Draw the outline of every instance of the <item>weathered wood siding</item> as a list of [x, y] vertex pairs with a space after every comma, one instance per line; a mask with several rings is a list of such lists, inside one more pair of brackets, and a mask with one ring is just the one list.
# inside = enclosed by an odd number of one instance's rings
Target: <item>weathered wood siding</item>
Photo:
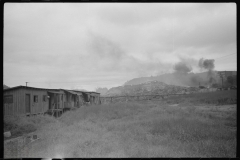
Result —
[[[29, 89], [25, 89], [24, 99], [25, 101], [25, 96], [26, 94], [30, 94], [30, 113], [33, 114], [46, 112], [48, 109], [49, 101], [47, 97], [46, 102], [43, 101], [43, 95], [48, 95], [46, 90], [41, 90]], [[38, 96], [38, 102], [34, 102], [34, 95]]]
[[5, 105], [4, 103], [4, 115], [13, 115], [14, 106], [13, 103], [8, 104], [7, 102]]
[[4, 102], [4, 110], [7, 116], [8, 115], [17, 115], [17, 114], [21, 115], [25, 114], [25, 103], [24, 90], [22, 89], [18, 89], [16, 90], [12, 90], [6, 91], [4, 92], [4, 96], [12, 96], [13, 98], [13, 103], [7, 104]]
[[[46, 102], [43, 101], [43, 95], [45, 95], [47, 96], [47, 91], [43, 90], [30, 89], [20, 88], [20, 89], [5, 91], [4, 92], [4, 96], [11, 95], [13, 96], [13, 103], [11, 104], [4, 104], [4, 114], [17, 115], [22, 115], [26, 114], [26, 108], [25, 99], [25, 95], [28, 94], [30, 95], [30, 113], [33, 114], [46, 112], [48, 109], [49, 102], [47, 97], [46, 99]], [[38, 96], [38, 102], [34, 102], [34, 95]]]
[[79, 100], [79, 107], [83, 105], [84, 99], [83, 100], [83, 95], [79, 95], [81, 96], [78, 96]]
[[65, 92], [66, 97], [64, 98], [66, 98], [64, 102], [65, 103], [64, 107], [66, 108], [70, 108], [74, 107], [73, 99], [73, 95], [67, 92]]
[[99, 104], [100, 102], [100, 94], [95, 93], [91, 93], [91, 103], [95, 104]]

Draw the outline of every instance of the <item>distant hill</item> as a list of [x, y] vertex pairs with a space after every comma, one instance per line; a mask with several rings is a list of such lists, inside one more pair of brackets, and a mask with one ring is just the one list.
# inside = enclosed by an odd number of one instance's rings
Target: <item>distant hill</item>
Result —
[[3, 89], [7, 89], [11, 87], [8, 86], [3, 84]]
[[[186, 74], [172, 73], [160, 75], [159, 76], [145, 77], [135, 78], [126, 82], [124, 85], [134, 85], [148, 82], [152, 81], [156, 81], [163, 82], [170, 85], [187, 86], [198, 87], [196, 86], [203, 85], [208, 85], [211, 83], [216, 83], [220, 84], [221, 82], [221, 80], [218, 74], [218, 71], [212, 71], [210, 76], [208, 70], [207, 72], [197, 73], [190, 73]], [[226, 77], [231, 76], [233, 76], [237, 75], [237, 71], [224, 71], [224, 72], [226, 75]]]
[[124, 85], [134, 85], [144, 83], [151, 81], [156, 81], [163, 82], [170, 85], [187, 86], [198, 86], [200, 82], [201, 84], [205, 83], [209, 80], [207, 80], [208, 73], [206, 72], [202, 73], [198, 73], [198, 74], [191, 73], [187, 74], [171, 73], [160, 75], [159, 76], [145, 77], [135, 78], [131, 80], [126, 82]]
[[180, 86], [168, 85], [166, 83], [155, 81], [150, 81], [152, 82], [148, 82], [135, 85], [127, 85], [116, 87], [114, 87], [108, 90], [108, 92], [104, 95], [107, 96], [118, 96], [135, 95], [147, 95], [158, 94], [177, 93], [182, 93], [186, 91], [187, 89], [187, 87]]
[[[195, 90], [199, 88], [199, 86], [211, 87], [220, 87], [222, 82], [218, 74], [218, 71], [211, 71], [213, 72], [191, 73], [173, 73], [165, 74], [158, 76], [145, 77], [135, 78], [126, 82], [123, 86], [114, 87], [109, 89], [105, 94], [101, 94], [101, 95], [106, 96], [111, 96], [132, 95], [141, 95], [169, 93], [182, 93], [186, 91], [193, 90], [191, 89]], [[237, 72], [235, 71], [226, 71], [226, 76], [224, 79], [224, 85], [230, 85], [227, 81], [227, 77], [232, 75], [234, 79], [232, 84], [236, 85], [237, 83], [236, 76]]]

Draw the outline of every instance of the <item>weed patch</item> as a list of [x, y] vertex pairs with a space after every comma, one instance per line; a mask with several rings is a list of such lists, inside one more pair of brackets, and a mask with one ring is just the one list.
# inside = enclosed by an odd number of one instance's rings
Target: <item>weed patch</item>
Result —
[[[135, 102], [108, 104], [104, 104], [97, 106], [89, 106], [65, 113], [57, 120], [49, 117], [45, 119], [30, 117], [22, 126], [27, 126], [27, 122], [39, 128], [38, 133], [43, 139], [32, 146], [25, 147], [26, 152], [24, 157], [45, 157], [62, 158], [67, 157], [71, 158], [82, 157], [92, 158], [93, 157], [109, 157], [113, 158], [118, 157], [234, 157], [236, 153], [236, 105], [224, 105], [220, 106], [212, 105], [194, 105], [187, 103], [191, 97], [189, 99], [183, 100], [179, 100], [179, 105], [169, 105], [164, 102], [155, 102], [151, 101], [145, 102]], [[6, 123], [4, 128], [15, 128], [22, 124], [19, 119], [4, 121], [6, 122], [17, 121], [14, 123]], [[25, 132], [30, 126], [21, 128], [21, 132]], [[171, 104], [177, 104], [173, 100]], [[5, 157], [11, 157], [10, 154]]]

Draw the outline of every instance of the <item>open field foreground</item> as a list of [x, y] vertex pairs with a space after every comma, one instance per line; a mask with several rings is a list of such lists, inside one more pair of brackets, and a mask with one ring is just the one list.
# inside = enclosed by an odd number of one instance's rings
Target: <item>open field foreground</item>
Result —
[[83, 157], [236, 157], [236, 104], [231, 104], [217, 105], [205, 103], [198, 103], [190, 102], [186, 103], [186, 98], [184, 102], [175, 100], [153, 101], [126, 102], [84, 107], [64, 113], [60, 118], [56, 119], [47, 116], [39, 117], [30, 117], [28, 121], [37, 124], [35, 132], [40, 139], [19, 148], [15, 149], [13, 148], [20, 144], [7, 143], [4, 147], [5, 158], [14, 157], [23, 157], [60, 158]]

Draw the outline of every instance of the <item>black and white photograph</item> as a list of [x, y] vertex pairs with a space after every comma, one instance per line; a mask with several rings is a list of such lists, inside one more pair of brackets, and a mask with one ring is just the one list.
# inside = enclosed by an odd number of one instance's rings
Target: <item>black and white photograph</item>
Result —
[[237, 154], [237, 4], [233, 2], [197, 3], [123, 2], [49, 2], [32, 2], [5, 2], [3, 8], [3, 122], [4, 158], [41, 158], [46, 159], [61, 158], [187, 158], [236, 158]]

